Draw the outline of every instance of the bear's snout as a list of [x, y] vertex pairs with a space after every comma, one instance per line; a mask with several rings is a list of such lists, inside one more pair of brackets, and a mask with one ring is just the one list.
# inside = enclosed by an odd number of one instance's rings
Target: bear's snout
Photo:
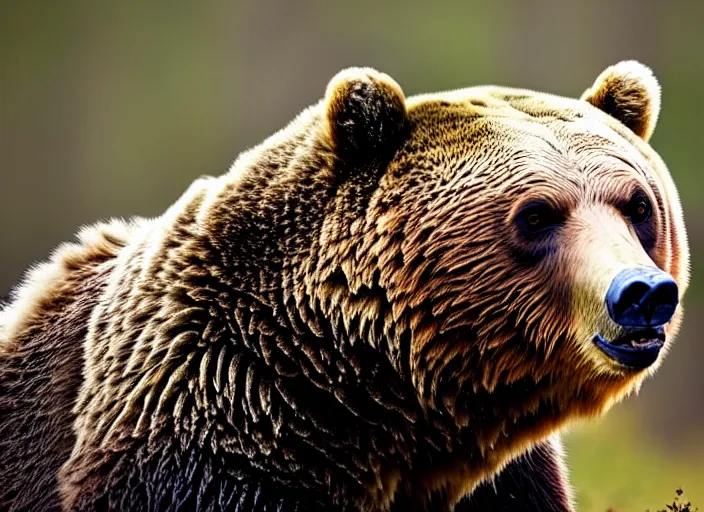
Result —
[[678, 288], [676, 283], [670, 275], [656, 268], [641, 267], [627, 269], [618, 273], [613, 280], [606, 294], [606, 304], [611, 319], [617, 324], [623, 327], [638, 328], [646, 328], [663, 326], [670, 321], [675, 312], [678, 302]]

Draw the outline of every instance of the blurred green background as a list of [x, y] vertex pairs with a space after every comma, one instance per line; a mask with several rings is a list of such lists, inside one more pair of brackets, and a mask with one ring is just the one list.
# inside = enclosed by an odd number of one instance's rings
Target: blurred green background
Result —
[[622, 59], [636, 58], [653, 67], [663, 86], [663, 110], [652, 144], [666, 159], [681, 191], [693, 255], [693, 282], [685, 304], [688, 312], [680, 339], [656, 378], [647, 382], [639, 395], [619, 406], [603, 420], [574, 428], [566, 443], [580, 510], [639, 510], [661, 508], [681, 484], [692, 501], [704, 509], [704, 346], [700, 334], [704, 325], [704, 287], [698, 277], [704, 269], [704, 172], [701, 167], [704, 78], [704, 4], [691, 1], [523, 1], [414, 3], [395, 1], [270, 0], [219, 2], [130, 1], [2, 2], [0, 12], [0, 267], [0, 295], [4, 295], [29, 262], [43, 259], [56, 244], [71, 237], [78, 225], [111, 216], [158, 215], [199, 175], [223, 173], [237, 154], [283, 126], [300, 110], [321, 97], [329, 77], [346, 65], [369, 65], [391, 74], [409, 94], [490, 83], [534, 88], [578, 97], [605, 67]]

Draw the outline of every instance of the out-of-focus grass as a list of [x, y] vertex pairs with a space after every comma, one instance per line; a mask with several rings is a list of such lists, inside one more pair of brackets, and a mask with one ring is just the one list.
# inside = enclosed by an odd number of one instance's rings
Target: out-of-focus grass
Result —
[[575, 427], [566, 435], [564, 440], [570, 468], [572, 484], [575, 488], [578, 508], [582, 512], [604, 512], [609, 509], [618, 512], [640, 512], [665, 509], [665, 504], [672, 504], [676, 488], [684, 489], [683, 502], [689, 501], [701, 510], [704, 506], [704, 432], [692, 438], [691, 442], [679, 443], [689, 449], [675, 452], [663, 449], [643, 432], [634, 413], [615, 410], [603, 419]]

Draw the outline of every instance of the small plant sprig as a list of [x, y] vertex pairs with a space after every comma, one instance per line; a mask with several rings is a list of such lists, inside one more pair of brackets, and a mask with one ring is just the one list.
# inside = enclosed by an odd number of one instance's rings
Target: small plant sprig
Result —
[[[673, 504], [667, 504], [665, 509], [658, 509], [657, 512], [698, 512], [699, 508], [693, 507], [689, 501], [685, 502], [680, 501], [683, 495], [683, 491], [680, 487], [675, 491], [676, 495], [672, 503]], [[649, 510], [645, 511], [649, 512]]]

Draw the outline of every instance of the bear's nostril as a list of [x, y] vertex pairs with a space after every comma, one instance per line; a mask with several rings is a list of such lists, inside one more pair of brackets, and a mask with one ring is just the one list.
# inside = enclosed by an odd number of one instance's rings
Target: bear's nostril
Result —
[[614, 278], [607, 293], [606, 300], [607, 307], [610, 317], [618, 324], [625, 327], [638, 327], [643, 328], [663, 325], [670, 321], [676, 309], [678, 302], [678, 291], [676, 283], [668, 274], [657, 269], [647, 268], [635, 268], [622, 271]]
[[626, 287], [621, 293], [621, 297], [619, 298], [614, 306], [615, 311], [622, 313], [629, 308], [634, 307], [638, 307], [644, 297], [650, 290], [650, 286], [644, 282], [640, 281], [635, 281], [626, 286]]
[[673, 316], [678, 300], [678, 290], [674, 281], [664, 281], [657, 284], [642, 300], [644, 302], [643, 306], [647, 309], [648, 319], [653, 323], [659, 322], [663, 319], [667, 319], [662, 323], [666, 323]]

